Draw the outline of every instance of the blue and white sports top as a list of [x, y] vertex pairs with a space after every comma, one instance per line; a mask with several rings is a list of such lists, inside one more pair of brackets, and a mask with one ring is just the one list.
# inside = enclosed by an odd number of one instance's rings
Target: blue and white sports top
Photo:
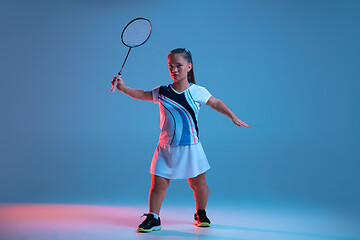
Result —
[[197, 144], [199, 141], [199, 131], [197, 122], [199, 110], [202, 105], [207, 103], [211, 95], [208, 90], [203, 87], [190, 83], [190, 87], [181, 93], [176, 92], [172, 87], [171, 84], [167, 86], [161, 86], [157, 87], [152, 90], [153, 101], [159, 105], [160, 113], [160, 127], [161, 131], [159, 139], [159, 144], [180, 145], [186, 145]]

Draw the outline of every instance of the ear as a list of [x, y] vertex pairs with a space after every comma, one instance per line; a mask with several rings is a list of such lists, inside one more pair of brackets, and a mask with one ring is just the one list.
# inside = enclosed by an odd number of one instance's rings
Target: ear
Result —
[[192, 64], [190, 62], [188, 65], [188, 73], [192, 68]]

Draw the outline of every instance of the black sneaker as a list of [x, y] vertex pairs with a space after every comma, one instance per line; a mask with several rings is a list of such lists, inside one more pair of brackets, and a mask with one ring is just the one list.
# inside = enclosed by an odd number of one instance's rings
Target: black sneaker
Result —
[[143, 213], [145, 214], [141, 217], [146, 216], [146, 219], [138, 226], [137, 231], [140, 232], [149, 232], [161, 230], [161, 225], [160, 216], [159, 219], [156, 219], [153, 214], [149, 213], [147, 214]]
[[210, 227], [210, 223], [211, 223], [207, 216], [206, 215], [206, 211], [204, 210], [199, 209], [194, 215], [194, 224], [199, 227]]

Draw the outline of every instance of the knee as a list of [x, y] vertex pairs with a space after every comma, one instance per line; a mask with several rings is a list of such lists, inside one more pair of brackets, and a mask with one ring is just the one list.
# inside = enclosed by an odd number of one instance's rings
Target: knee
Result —
[[166, 191], [168, 187], [168, 183], [166, 182], [152, 181], [152, 183], [150, 189], [151, 191], [156, 192], [164, 192]]
[[190, 183], [190, 186], [193, 191], [197, 191], [207, 189], [208, 187], [207, 183], [204, 181], [200, 181], [202, 182], [198, 182]]
[[167, 187], [159, 185], [151, 185], [150, 190], [153, 192], [165, 192], [167, 189]]

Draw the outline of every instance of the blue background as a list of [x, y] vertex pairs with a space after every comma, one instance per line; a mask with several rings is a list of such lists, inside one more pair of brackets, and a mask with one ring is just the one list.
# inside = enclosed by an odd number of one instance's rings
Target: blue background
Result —
[[[151, 176], [148, 171], [159, 134], [159, 114], [157, 105], [132, 99], [118, 92], [110, 93], [110, 82], [119, 70], [127, 51], [119, 39], [122, 28], [132, 19], [139, 16], [151, 19], [153, 26], [152, 36], [145, 45], [132, 50], [123, 72], [123, 78], [128, 86], [148, 90], [157, 86], [171, 83], [167, 68], [167, 52], [178, 47], [186, 47], [193, 52], [195, 77], [198, 84], [205, 87], [217, 98], [221, 99], [242, 120], [250, 125], [250, 129], [236, 127], [231, 120], [207, 107], [203, 107], [199, 117], [200, 137], [211, 166], [207, 176], [210, 192], [209, 204], [221, 203], [247, 204], [300, 204], [354, 211], [360, 211], [359, 132], [360, 1], [148, 1], [143, 0], [131, 1], [37, 1], [2, 1], [0, 10], [1, 38], [1, 135], [0, 202], [47, 202], [113, 204], [137, 203], [146, 204]], [[180, 204], [184, 201], [193, 204], [192, 193], [185, 180], [171, 181], [165, 202]]]

